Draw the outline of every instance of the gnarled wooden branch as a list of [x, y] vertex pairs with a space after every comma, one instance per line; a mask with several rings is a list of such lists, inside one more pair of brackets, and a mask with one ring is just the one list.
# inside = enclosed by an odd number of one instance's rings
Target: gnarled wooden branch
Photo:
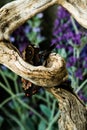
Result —
[[25, 0], [19, 0], [11, 2], [10, 3], [5, 5], [5, 6], [0, 9], [0, 40], [7, 39], [5, 40], [9, 40], [9, 37], [12, 32], [26, 21], [33, 16], [38, 13], [55, 4], [60, 4], [69, 11], [80, 24], [86, 28], [87, 28], [87, 0], [58, 0], [30, 0], [32, 1], [28, 0], [24, 1]]
[[58, 0], [59, 5], [60, 4], [69, 11], [72, 15], [83, 27], [87, 28], [87, 0]]
[[21, 25], [25, 22], [30, 18], [34, 16], [36, 14], [40, 12], [50, 6], [55, 4], [56, 2], [56, 0], [20, 0], [22, 1], [18, 0], [16, 1], [14, 1], [7, 4], [5, 6], [0, 9], [0, 40], [7, 39], [5, 40], [9, 40], [9, 37], [12, 32]]
[[66, 80], [67, 78], [67, 72], [65, 63], [63, 59], [64, 58], [61, 58], [58, 54], [52, 53], [54, 54], [50, 54], [49, 58], [47, 59], [46, 64], [46, 66], [45, 63], [44, 64], [45, 66], [41, 66], [36, 67], [29, 64], [24, 61], [21, 57], [17, 51], [11, 43], [6, 43], [0, 42], [0, 63], [6, 66], [13, 71], [22, 77], [30, 81], [39, 86], [50, 87], [52, 87], [58, 85], [62, 82]]
[[[0, 9], [0, 63], [6, 66], [13, 71], [22, 77], [32, 82], [37, 85], [48, 87], [49, 87], [49, 91], [54, 94], [57, 99], [59, 99], [59, 106], [61, 110], [60, 124], [59, 125], [60, 130], [86, 130], [87, 125], [86, 120], [87, 122], [87, 111], [85, 107], [78, 99], [75, 95], [70, 93], [67, 91], [63, 89], [59, 90], [61, 89], [55, 90], [55, 86], [61, 84], [67, 77], [67, 73], [64, 60], [57, 54], [51, 54], [44, 65], [36, 67], [26, 63], [21, 57], [17, 50], [9, 43], [5, 43], [6, 40], [9, 41], [10, 34], [17, 28], [30, 18], [34, 16], [36, 14], [55, 4], [59, 4], [61, 5], [69, 11], [74, 17], [83, 27], [87, 28], [87, 0], [18, 0], [11, 2], [6, 5]], [[77, 116], [79, 118], [76, 120]], [[78, 115], [75, 114], [78, 113]]]
[[[9, 37], [12, 32], [21, 25], [28, 19], [35, 15], [36, 14], [42, 11], [50, 6], [54, 5], [55, 4], [60, 4], [68, 10], [83, 26], [87, 27], [86, 14], [86, 6], [87, 2], [82, 0], [80, 0], [80, 2], [77, 0], [43, 0], [45, 1], [40, 0], [34, 1], [36, 0], [20, 0], [22, 1], [18, 0], [16, 1], [10, 2], [0, 9], [0, 41], [9, 40]], [[6, 60], [3, 62], [2, 62], [5, 56], [6, 57], [7, 51], [5, 54], [5, 52], [7, 49], [7, 47], [3, 44], [1, 42], [0, 45], [3, 49], [3, 45], [4, 45], [4, 49], [3, 58], [2, 57], [2, 50], [1, 48], [0, 51], [1, 55], [0, 60], [0, 62], [4, 64], [19, 75], [20, 75], [19, 73], [16, 69], [18, 68], [12, 67], [12, 64], [10, 64], [11, 63], [13, 62], [14, 64], [14, 60], [10, 62], [7, 61], [7, 57]], [[47, 71], [48, 71], [46, 67], [42, 69], [46, 72]], [[17, 58], [22, 60], [20, 56]], [[23, 76], [24, 78], [23, 73], [22, 72], [21, 76]], [[23, 66], [22, 64], [22, 68], [23, 69], [25, 69]], [[38, 67], [38, 73], [40, 67]], [[28, 78], [25, 76], [25, 77], [27, 80]], [[24, 63], [22, 62], [20, 63], [23, 64]], [[28, 67], [26, 70], [27, 71]], [[33, 79], [35, 80], [34, 77]], [[56, 82], [55, 85], [57, 84]], [[85, 19], [85, 23], [84, 21]], [[8, 66], [8, 62], [9, 64]], [[50, 79], [52, 79], [51, 77]], [[15, 56], [14, 57], [15, 59]], [[42, 75], [43, 77], [43, 74]], [[62, 77], [63, 79], [63, 76]]]
[[[65, 89], [62, 89], [62, 84], [60, 89], [59, 87], [50, 88], [49, 91], [54, 94], [54, 96], [58, 99], [59, 103], [59, 108], [61, 112], [60, 115], [58, 122], [59, 124], [59, 130], [87, 130], [87, 110], [84, 104], [79, 100], [78, 99], [77, 95], [70, 92]], [[66, 87], [70, 87], [68, 85], [68, 83]]]

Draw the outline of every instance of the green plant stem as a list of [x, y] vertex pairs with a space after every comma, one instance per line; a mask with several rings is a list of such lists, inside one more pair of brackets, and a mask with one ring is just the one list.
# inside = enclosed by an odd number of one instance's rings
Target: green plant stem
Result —
[[59, 112], [58, 112], [51, 122], [49, 124], [47, 129], [45, 130], [51, 130], [52, 125], [58, 120], [59, 116]]
[[25, 130], [25, 128], [21, 122], [20, 123], [20, 119], [19, 121], [16, 116], [12, 116], [6, 109], [2, 108], [2, 110], [5, 112], [3, 113], [7, 113], [5, 114], [18, 124], [19, 127], [20, 125], [21, 130]]
[[47, 100], [41, 96], [40, 96], [36, 94], [32, 96], [34, 96], [34, 98], [37, 98], [45, 102], [47, 102]]
[[[22, 101], [16, 97], [15, 96], [16, 99], [21, 105], [30, 110], [35, 114], [42, 120], [47, 124], [49, 123], [45, 120], [46, 119], [42, 117], [39, 113], [29, 106]], [[4, 90], [6, 90], [13, 98], [14, 95], [11, 91], [6, 88], [1, 82], [0, 85]]]
[[17, 94], [8, 98], [5, 100], [0, 104], [0, 108], [1, 108], [7, 103], [14, 98], [24, 96], [24, 93], [19, 93], [21, 94]]
[[[12, 93], [13, 92], [4, 86], [6, 85], [4, 85], [1, 83], [0, 82], [0, 86], [13, 97], [15, 95]], [[15, 108], [16, 108], [19, 115], [20, 117], [21, 114], [19, 108], [18, 106], [17, 108], [18, 105], [16, 101], [15, 102], [14, 98], [12, 98], [13, 100], [13, 104], [14, 102]]]
[[25, 103], [20, 100], [21, 99], [16, 98], [17, 101], [23, 106], [29, 110], [30, 110], [42, 120], [47, 124], [48, 124], [47, 120], [43, 117], [35, 110], [31, 107], [29, 106]]
[[15, 74], [14, 80], [14, 84], [16, 92], [17, 93], [19, 93], [18, 85], [17, 84], [17, 78], [19, 77]]
[[77, 35], [79, 32], [79, 31], [75, 23], [75, 21], [73, 17], [71, 15], [71, 21], [73, 26], [76, 33]]
[[80, 86], [79, 88], [78, 86], [78, 89], [76, 91], [77, 94], [84, 86], [87, 82], [87, 78]]
[[[9, 72], [6, 72], [4, 73], [5, 76], [10, 79], [13, 80], [13, 75], [14, 73], [11, 72], [10, 74], [8, 74]], [[12, 73], [12, 74], [11, 73]]]
[[55, 112], [56, 104], [56, 100], [54, 100], [52, 106], [52, 110], [51, 114], [50, 121], [52, 120]]
[[46, 90], [46, 98], [48, 107], [50, 108], [50, 103], [49, 94]]
[[2, 77], [3, 78], [5, 83], [7, 87], [11, 90], [10, 84], [9, 83], [7, 79], [1, 69], [0, 72], [0, 73]]
[[4, 86], [6, 85], [3, 85], [0, 81], [0, 86], [8, 93], [11, 95], [12, 95], [14, 94], [10, 91], [12, 90], [9, 90], [9, 89]]

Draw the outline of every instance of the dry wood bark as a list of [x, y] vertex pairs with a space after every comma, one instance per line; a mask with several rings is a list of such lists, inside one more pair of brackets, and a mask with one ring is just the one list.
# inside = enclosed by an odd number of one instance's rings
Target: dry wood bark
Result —
[[69, 11], [80, 24], [86, 28], [87, 28], [87, 0], [43, 0], [45, 1], [40, 0], [34, 1], [36, 0], [30, 0], [32, 1], [28, 0], [24, 1], [25, 0], [18, 0], [16, 1], [10, 2], [10, 3], [5, 5], [5, 6], [0, 9], [0, 40], [5, 39], [9, 40], [9, 35], [17, 28], [21, 25], [27, 20], [32, 17], [36, 14], [55, 4], [59, 4], [61, 5]]
[[[0, 63], [6, 66], [13, 71], [22, 77], [30, 81], [39, 86], [50, 87], [58, 85], [67, 79], [68, 76], [65, 63], [62, 57], [60, 57], [60, 55], [53, 53], [49, 55], [49, 57], [46, 62], [46, 66], [45, 63], [45, 61], [43, 66], [40, 66], [36, 67], [25, 62], [17, 51], [15, 47], [10, 43], [5, 43], [1, 42], [0, 45]], [[4, 58], [1, 58], [2, 57]]]
[[66, 89], [67, 89], [66, 87], [70, 87], [68, 85], [65, 87], [66, 88], [62, 88], [62, 83], [59, 89], [59, 87], [50, 88], [49, 91], [57, 98], [59, 102], [59, 106], [61, 113], [58, 121], [59, 125], [59, 130], [87, 130], [87, 111], [85, 106], [83, 102], [79, 99], [78, 99], [77, 95], [76, 95], [72, 92], [67, 91]]
[[[59, 107], [61, 111], [61, 115], [59, 121], [59, 126], [60, 130], [87, 130], [87, 111], [85, 106], [78, 98], [74, 93], [70, 93], [66, 88], [62, 89], [62, 81], [64, 84], [64, 82], [67, 78], [67, 72], [64, 60], [57, 54], [51, 54], [44, 65], [36, 67], [29, 64], [24, 61], [21, 57], [18, 51], [10, 42], [9, 38], [11, 33], [17, 28], [30, 18], [34, 16], [36, 14], [55, 4], [59, 4], [61, 5], [69, 11], [80, 24], [86, 28], [87, 28], [87, 0], [19, 0], [8, 3], [0, 9], [0, 63], [7, 66], [10, 69], [22, 77], [36, 84], [36, 85], [40, 85], [44, 87], [54, 95], [59, 101]], [[61, 84], [61, 88], [57, 87], [58, 88], [53, 87], [59, 85]]]

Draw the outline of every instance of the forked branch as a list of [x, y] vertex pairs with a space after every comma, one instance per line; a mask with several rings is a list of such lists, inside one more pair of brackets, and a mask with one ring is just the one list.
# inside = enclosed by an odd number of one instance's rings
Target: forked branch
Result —
[[[9, 44], [9, 47], [4, 44], [5, 39], [6, 40], [8, 41], [11, 33], [17, 28], [30, 18], [34, 16], [34, 15], [55, 4], [60, 4], [68, 10], [78, 21], [79, 22], [85, 27], [87, 27], [87, 20], [86, 16], [87, 12], [87, 6], [86, 8], [87, 3], [86, 1], [80, 0], [80, 2], [77, 0], [20, 0], [22, 1], [19, 0], [15, 1], [14, 1], [7, 4], [0, 9], [0, 42], [1, 40], [0, 47], [0, 63], [5, 65], [13, 71], [17, 73], [19, 75], [26, 78], [25, 79], [33, 80], [31, 81], [36, 84], [37, 84], [35, 78], [30, 79], [29, 75], [30, 75], [29, 69], [34, 70], [30, 73], [37, 75], [38, 72], [38, 76], [35, 77], [39, 78], [41, 76], [44, 82], [43, 85], [47, 86], [45, 82], [46, 82], [49, 87], [48, 81], [45, 81], [45, 80], [44, 77], [46, 77], [47, 74], [47, 77], [50, 81], [51, 87], [53, 84], [55, 85], [60, 83], [56, 83], [59, 81], [60, 82], [68, 75], [65, 73], [61, 73], [60, 68], [59, 66], [58, 69], [54, 71], [54, 68], [51, 67], [50, 69], [42, 66], [42, 68], [40, 67], [36, 67], [29, 65], [26, 64], [18, 54], [16, 51], [16, 50], [10, 50], [9, 48], [11, 44]], [[60, 60], [61, 64], [61, 68], [65, 70], [63, 71], [66, 72], [65, 67], [65, 66], [62, 61], [64, 60]], [[19, 71], [17, 67], [20, 66], [19, 68], [21, 68], [21, 74]], [[54, 82], [50, 80], [54, 79], [55, 80], [55, 84], [54, 83]], [[11, 60], [11, 62], [7, 62], [9, 61], [8, 58], [10, 58]], [[43, 72], [39, 77], [39, 73], [42, 72], [43, 70]], [[49, 75], [48, 70], [50, 70], [50, 74]], [[40, 82], [38, 83], [42, 85], [42, 82]], [[26, 75], [25, 72], [27, 73], [27, 76], [24, 75]], [[58, 76], [62, 78], [59, 79]], [[8, 52], [7, 54], [7, 50], [8, 48]], [[53, 60], [54, 63], [53, 64], [56, 62]], [[8, 56], [10, 57], [7, 58], [7, 56]], [[10, 54], [11, 52], [12, 54], [12, 55]], [[14, 63], [16, 61], [15, 65]], [[46, 74], [44, 73], [45, 71], [46, 73]], [[63, 75], [61, 76], [58, 75]], [[12, 49], [12, 47], [10, 48]], [[21, 62], [19, 62], [20, 60]], [[20, 63], [20, 65], [18, 64]], [[57, 77], [58, 79], [56, 79]], [[52, 55], [51, 56], [52, 58]], [[57, 57], [58, 59], [58, 56]], [[13, 66], [14, 64], [14, 67]], [[56, 78], [53, 78], [54, 77]]]

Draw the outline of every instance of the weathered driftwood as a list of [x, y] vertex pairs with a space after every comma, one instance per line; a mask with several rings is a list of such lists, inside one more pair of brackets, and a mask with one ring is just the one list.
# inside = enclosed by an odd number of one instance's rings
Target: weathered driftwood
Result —
[[[48, 60], [47, 58], [46, 65], [44, 66], [40, 66], [36, 67], [27, 63], [22, 59], [20, 55], [17, 51], [15, 47], [9, 43], [5, 43], [1, 42], [0, 44], [0, 63], [6, 66], [13, 71], [22, 77], [30, 81], [39, 86], [50, 87], [58, 85], [67, 79], [67, 71], [66, 69], [64, 60], [59, 55], [54, 53], [50, 54]], [[2, 57], [4, 58], [1, 59], [1, 57]]]
[[86, 19], [87, 13], [87, 0], [17, 0], [7, 4], [3, 7], [0, 10], [0, 63], [6, 66], [17, 74], [26, 79], [29, 80], [37, 85], [40, 85], [44, 87], [54, 95], [59, 101], [59, 107], [61, 111], [61, 115], [59, 121], [59, 126], [60, 130], [87, 130], [87, 113], [85, 105], [82, 103], [74, 93], [70, 93], [66, 88], [62, 89], [63, 88], [56, 88], [53, 86], [59, 85], [67, 79], [67, 73], [64, 60], [57, 54], [51, 54], [48, 58], [44, 65], [36, 67], [29, 64], [24, 61], [17, 50], [10, 42], [9, 38], [11, 33], [17, 28], [30, 18], [34, 16], [36, 14], [55, 4], [59, 4], [61, 5], [69, 11], [80, 24], [86, 28], [87, 28], [87, 17]]
[[58, 121], [59, 125], [59, 130], [87, 130], [87, 112], [86, 108], [84, 104], [75, 94], [70, 92], [66, 90], [68, 88], [65, 88], [70, 86], [67, 85], [64, 89], [62, 89], [62, 85], [61, 84], [61, 88], [56, 87], [52, 88], [49, 89], [50, 92], [57, 98], [59, 102], [59, 106], [61, 113]]
[[21, 25], [27, 20], [32, 17], [36, 14], [55, 4], [59, 4], [61, 5], [69, 11], [80, 24], [86, 28], [87, 28], [87, 0], [25, 0], [27, 1], [21, 0], [22, 1], [18, 0], [16, 1], [14, 1], [7, 4], [3, 7], [0, 10], [0, 40], [7, 39], [7, 40], [9, 39], [9, 35], [17, 28]]

